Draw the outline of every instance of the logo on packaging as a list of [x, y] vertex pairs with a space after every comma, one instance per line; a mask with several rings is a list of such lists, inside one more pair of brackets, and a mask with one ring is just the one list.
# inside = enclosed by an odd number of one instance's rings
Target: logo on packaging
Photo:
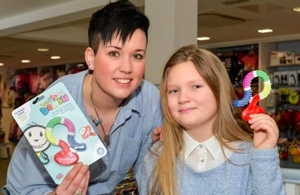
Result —
[[63, 104], [69, 101], [69, 98], [67, 94], [60, 95], [56, 94], [52, 94], [54, 95], [50, 95], [50, 97], [44, 102], [40, 104], [41, 108], [40, 107], [40, 111], [43, 115], [47, 115], [50, 111], [52, 111], [56, 109]]

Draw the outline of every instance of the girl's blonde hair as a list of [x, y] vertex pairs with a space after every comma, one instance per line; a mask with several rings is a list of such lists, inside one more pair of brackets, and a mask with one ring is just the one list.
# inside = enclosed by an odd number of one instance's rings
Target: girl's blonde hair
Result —
[[213, 129], [216, 136], [222, 147], [223, 155], [224, 153], [224, 147], [234, 150], [237, 150], [229, 146], [228, 143], [236, 141], [245, 140], [251, 141], [253, 137], [253, 133], [248, 124], [241, 119], [241, 109], [234, 107], [232, 103], [237, 98], [235, 94], [227, 72], [225, 67], [218, 57], [209, 51], [204, 49], [199, 49], [193, 45], [189, 45], [181, 48], [172, 55], [164, 67], [163, 74], [160, 86], [161, 102], [164, 115], [162, 130], [163, 128], [163, 147], [157, 166], [154, 171], [153, 183], [151, 191], [151, 194], [155, 194], [174, 195], [178, 194], [177, 183], [177, 179], [176, 160], [179, 156], [183, 148], [184, 144], [182, 133], [182, 128], [173, 118], [168, 107], [167, 98], [167, 78], [170, 69], [180, 63], [191, 61], [195, 66], [199, 74], [207, 83], [214, 94], [217, 104], [217, 116], [213, 126]]

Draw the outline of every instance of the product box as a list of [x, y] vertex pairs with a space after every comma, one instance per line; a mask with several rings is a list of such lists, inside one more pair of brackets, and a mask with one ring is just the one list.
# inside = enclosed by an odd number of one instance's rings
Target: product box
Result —
[[272, 51], [270, 55], [270, 65], [279, 65], [290, 64], [294, 64], [294, 54], [293, 52], [285, 51]]
[[273, 75], [273, 81], [274, 85], [288, 85], [297, 86], [298, 84], [298, 71], [294, 70], [296, 71], [275, 71]]
[[298, 71], [288, 71], [288, 85], [292, 85], [297, 86], [298, 84]]
[[299, 65], [300, 63], [300, 54], [295, 54], [294, 61], [295, 64]]
[[107, 151], [104, 145], [90, 125], [88, 121], [68, 91], [63, 83], [58, 83], [49, 88], [39, 95], [12, 111], [12, 115], [16, 121], [35, 152], [38, 158], [45, 167], [53, 179], [55, 183], [60, 184], [65, 176], [74, 165], [79, 162], [89, 165], [106, 155]]

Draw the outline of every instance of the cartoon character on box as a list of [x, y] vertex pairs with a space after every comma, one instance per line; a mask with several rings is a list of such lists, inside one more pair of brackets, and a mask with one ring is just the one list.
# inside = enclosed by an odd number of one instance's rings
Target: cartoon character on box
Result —
[[299, 96], [298, 91], [294, 90], [291, 90], [288, 96], [288, 101], [290, 104], [294, 104], [295, 105], [299, 103]]
[[24, 130], [24, 134], [32, 147], [40, 160], [43, 164], [47, 164], [49, 163], [49, 159], [48, 155], [44, 152], [50, 147], [51, 143], [47, 140], [45, 132], [46, 131], [45, 127], [38, 125], [32, 125]]
[[277, 148], [278, 146], [279, 158], [281, 160], [288, 160], [289, 153], [288, 148], [288, 144], [286, 139], [282, 138], [281, 137], [278, 141]]
[[279, 91], [279, 102], [282, 103], [289, 103], [289, 102], [288, 98], [291, 91], [291, 89], [289, 88], [280, 88]]
[[289, 152], [293, 157], [293, 162], [296, 163], [300, 163], [300, 141], [295, 139], [294, 141], [293, 139], [293, 141], [289, 143]]

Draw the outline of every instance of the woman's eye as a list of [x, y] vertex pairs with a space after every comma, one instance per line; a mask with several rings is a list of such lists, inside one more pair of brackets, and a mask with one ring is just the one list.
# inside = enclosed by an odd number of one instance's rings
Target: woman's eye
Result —
[[110, 54], [108, 55], [116, 57], [120, 55], [118, 54], [120, 53], [113, 51], [108, 53]]
[[134, 54], [134, 58], [140, 60], [144, 58], [143, 55], [139, 54]]
[[196, 85], [192, 88], [197, 89], [201, 87], [202, 86], [198, 85]]

